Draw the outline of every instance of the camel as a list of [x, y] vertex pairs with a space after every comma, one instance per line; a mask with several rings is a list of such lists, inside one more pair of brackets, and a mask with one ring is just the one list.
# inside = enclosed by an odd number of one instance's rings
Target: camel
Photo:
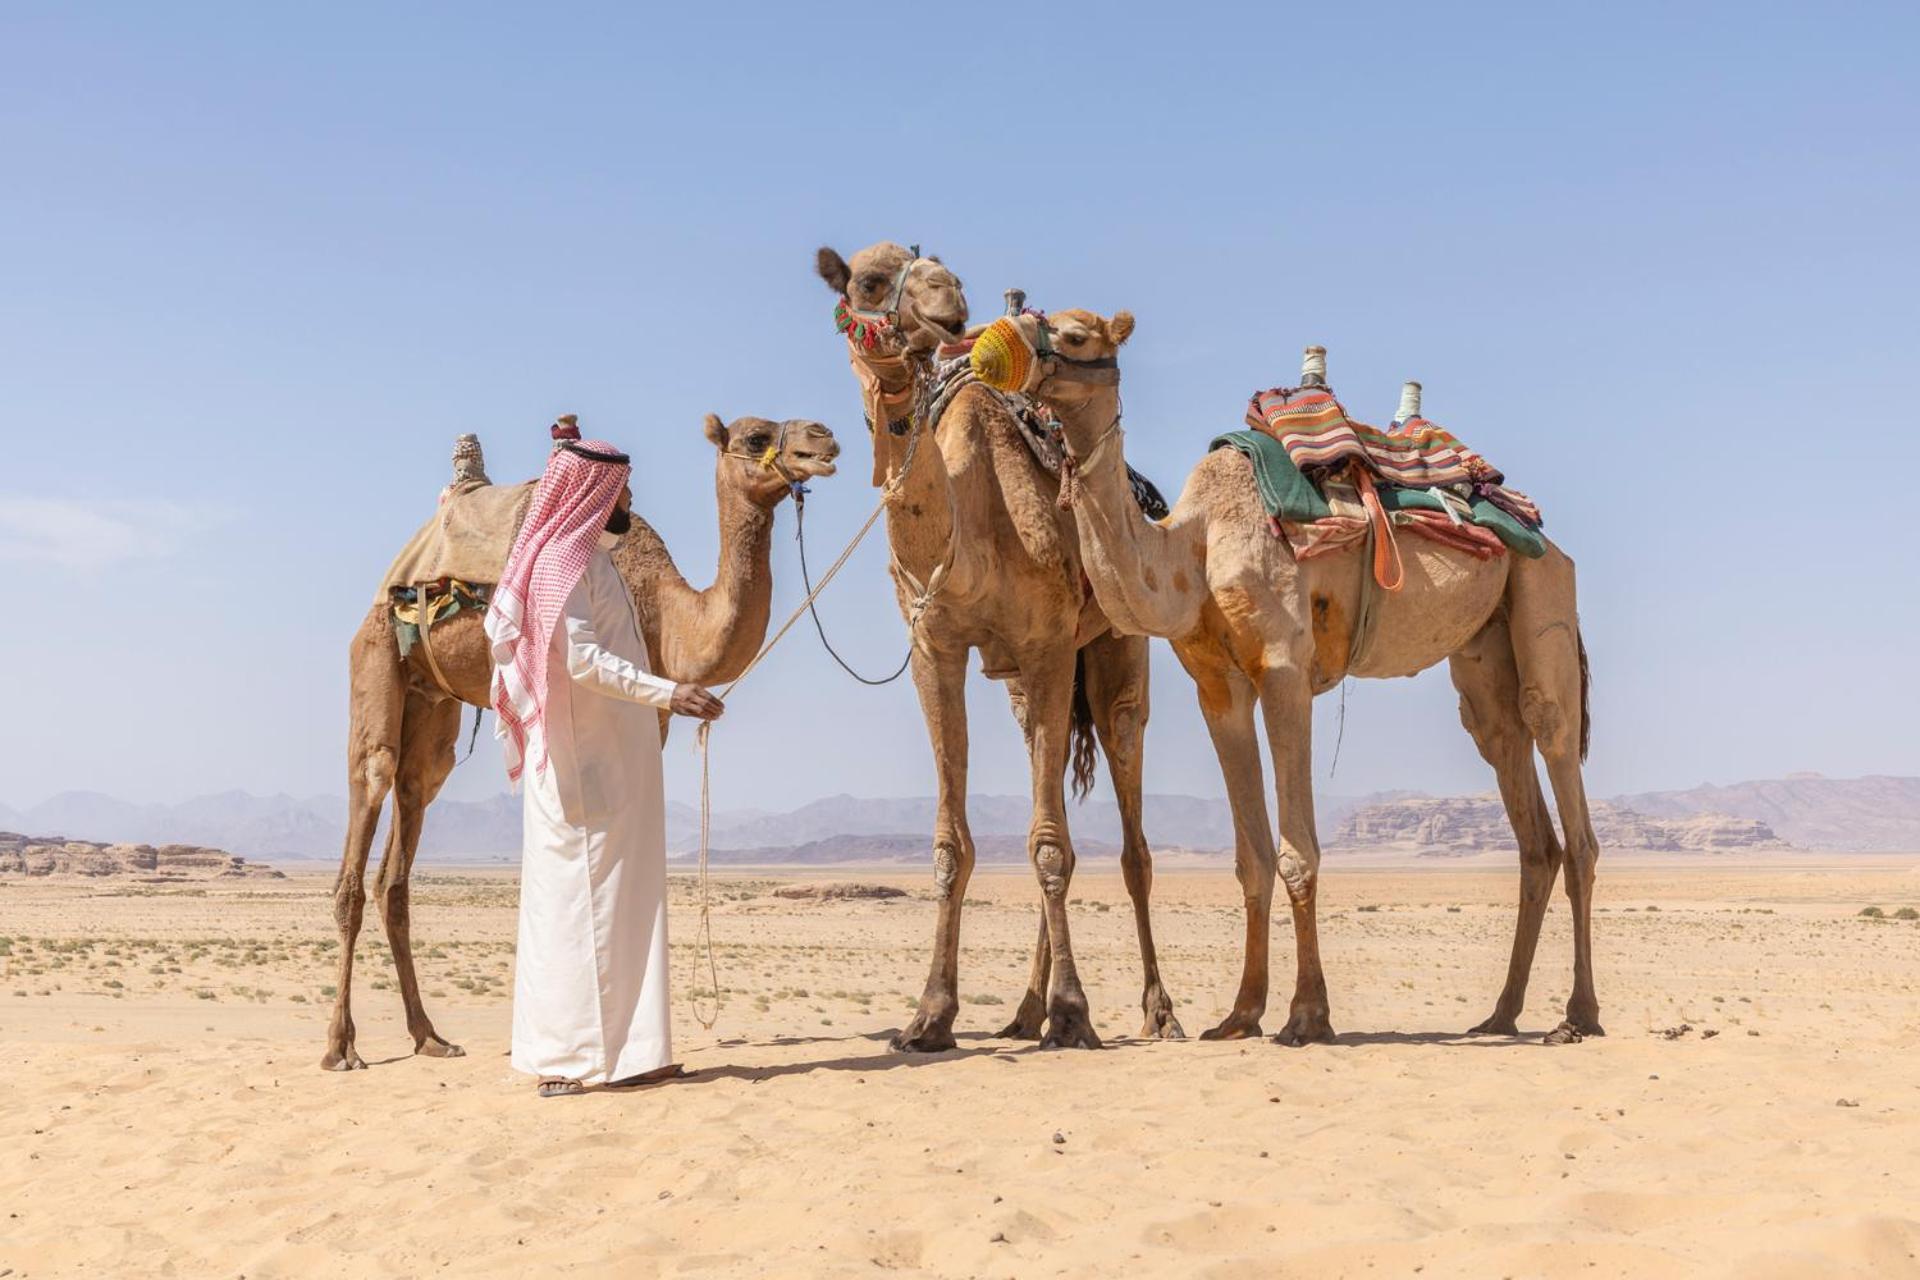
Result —
[[[1245, 901], [1245, 962], [1232, 1011], [1206, 1038], [1259, 1036], [1268, 992], [1267, 945], [1275, 870], [1289, 894], [1297, 945], [1297, 979], [1288, 1021], [1274, 1040], [1292, 1046], [1333, 1037], [1314, 914], [1320, 858], [1311, 790], [1311, 699], [1348, 677], [1407, 677], [1446, 659], [1460, 697], [1460, 718], [1495, 774], [1522, 855], [1518, 920], [1506, 982], [1492, 1012], [1472, 1033], [1516, 1035], [1542, 918], [1562, 858], [1574, 925], [1574, 981], [1564, 1020], [1545, 1039], [1555, 1045], [1603, 1034], [1592, 973], [1590, 912], [1598, 850], [1581, 777], [1589, 731], [1587, 662], [1577, 620], [1574, 563], [1554, 545], [1536, 561], [1509, 554], [1484, 561], [1420, 537], [1400, 536], [1405, 581], [1396, 592], [1372, 592], [1365, 552], [1353, 548], [1302, 562], [1270, 529], [1248, 458], [1231, 448], [1211, 452], [1197, 465], [1167, 520], [1148, 524], [1133, 512], [1124, 471], [1117, 352], [1134, 329], [1133, 316], [1075, 310], [1010, 319], [1027, 351], [999, 374], [976, 362], [987, 381], [1012, 381], [1059, 413], [1070, 454], [1082, 562], [1116, 631], [1166, 637], [1191, 677], [1222, 768], [1236, 828], [1236, 869]], [[1278, 851], [1269, 824], [1253, 715], [1256, 703], [1263, 713], [1279, 808]], [[1566, 840], [1562, 851], [1533, 763], [1536, 747], [1545, 762]], [[1358, 655], [1352, 642], [1365, 591], [1375, 595], [1370, 640]]]
[[[334, 1070], [362, 1069], [350, 1006], [353, 954], [367, 896], [364, 874], [377, 821], [389, 791], [394, 795], [393, 822], [375, 885], [416, 1055], [457, 1057], [464, 1051], [440, 1036], [422, 1005], [410, 944], [409, 879], [424, 814], [454, 765], [462, 706], [488, 707], [492, 666], [480, 611], [465, 610], [431, 627], [431, 661], [426, 645], [415, 645], [404, 661], [398, 655], [388, 605], [383, 600], [372, 607], [352, 641], [348, 756], [349, 824], [333, 905], [341, 943], [335, 1003], [322, 1067]], [[768, 625], [771, 592], [770, 547], [774, 511], [801, 480], [833, 474], [839, 448], [829, 429], [819, 423], [742, 417], [729, 425], [709, 414], [704, 433], [715, 449], [720, 541], [719, 563], [712, 586], [698, 591], [682, 577], [659, 534], [638, 517], [612, 554], [630, 589], [655, 670], [680, 682], [710, 685], [727, 682], [744, 670], [758, 650]]]
[[964, 336], [969, 311], [960, 281], [940, 262], [893, 243], [879, 243], [846, 259], [830, 248], [819, 249], [815, 268], [841, 301], [856, 377], [866, 392], [876, 485], [887, 484], [886, 519], [896, 596], [911, 633], [910, 667], [933, 748], [937, 777], [937, 812], [932, 842], [937, 918], [930, 974], [913, 1019], [891, 1039], [895, 1051], [936, 1052], [955, 1047], [960, 913], [976, 854], [966, 815], [968, 744], [964, 686], [970, 651], [978, 648], [988, 678], [1004, 680], [1029, 751], [1033, 808], [1027, 851], [1042, 892], [1042, 921], [1026, 991], [1002, 1037], [1040, 1040], [1044, 1047], [1100, 1048], [1071, 950], [1066, 903], [1075, 861], [1065, 806], [1064, 777], [1071, 749], [1079, 794], [1091, 786], [1095, 735], [1105, 753], [1124, 828], [1122, 862], [1143, 962], [1143, 1037], [1177, 1038], [1183, 1035], [1159, 972], [1149, 913], [1152, 861], [1141, 823], [1142, 741], [1149, 711], [1146, 638], [1113, 635], [1084, 587], [1072, 517], [1056, 508], [1057, 480], [1036, 461], [1003, 397], [978, 384], [961, 387], [929, 429], [928, 396], [937, 345]]

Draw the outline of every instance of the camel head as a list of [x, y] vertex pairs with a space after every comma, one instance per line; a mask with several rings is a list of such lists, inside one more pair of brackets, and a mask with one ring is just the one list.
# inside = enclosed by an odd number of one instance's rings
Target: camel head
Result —
[[831, 430], [821, 423], [796, 419], [777, 422], [757, 417], [744, 417], [725, 424], [717, 415], [709, 414], [705, 421], [705, 436], [717, 451], [722, 483], [741, 486], [751, 502], [770, 509], [792, 494], [795, 487], [812, 478], [834, 474], [840, 447]]
[[[970, 357], [977, 378], [999, 390], [1021, 392], [1065, 410], [1076, 409], [1118, 385], [1117, 352], [1135, 330], [1132, 313], [1120, 310], [1108, 319], [1086, 310], [1072, 309], [1046, 314], [1028, 310], [996, 320], [981, 332]], [[1077, 449], [1092, 442], [1074, 440], [1069, 430], [1069, 443]], [[1090, 424], [1098, 432], [1107, 424]]]
[[935, 257], [921, 257], [917, 249], [883, 241], [857, 252], [849, 262], [830, 247], [817, 250], [816, 271], [839, 297], [845, 309], [835, 313], [843, 331], [869, 332], [888, 345], [890, 355], [902, 350], [919, 355], [929, 354], [938, 344], [963, 336], [969, 313], [961, 281]]

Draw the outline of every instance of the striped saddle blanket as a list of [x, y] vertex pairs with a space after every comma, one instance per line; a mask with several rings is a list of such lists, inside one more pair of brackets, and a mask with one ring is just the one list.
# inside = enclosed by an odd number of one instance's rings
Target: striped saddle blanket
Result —
[[1303, 474], [1324, 474], [1352, 461], [1366, 467], [1383, 484], [1412, 488], [1461, 487], [1489, 498], [1522, 520], [1537, 527], [1541, 522], [1538, 508], [1522, 494], [1505, 487], [1502, 472], [1444, 428], [1419, 416], [1384, 430], [1352, 419], [1331, 391], [1325, 387], [1271, 388], [1252, 395], [1246, 423], [1278, 441]]

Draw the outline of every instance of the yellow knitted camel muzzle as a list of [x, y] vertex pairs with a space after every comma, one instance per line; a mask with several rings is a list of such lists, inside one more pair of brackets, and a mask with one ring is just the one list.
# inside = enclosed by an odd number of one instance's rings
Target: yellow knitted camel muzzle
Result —
[[993, 321], [976, 339], [970, 355], [970, 363], [977, 378], [996, 390], [1014, 392], [1024, 390], [1034, 367], [1035, 353], [1022, 330], [1011, 318], [1002, 317]]

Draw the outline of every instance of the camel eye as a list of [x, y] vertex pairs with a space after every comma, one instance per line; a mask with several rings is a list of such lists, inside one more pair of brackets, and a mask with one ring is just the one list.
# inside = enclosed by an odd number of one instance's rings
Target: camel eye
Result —
[[864, 275], [857, 281], [858, 287], [862, 292], [877, 292], [885, 282], [880, 276], [874, 275]]
[[757, 453], [765, 451], [771, 445], [771, 438], [765, 434], [757, 434], [749, 437], [748, 444], [750, 450]]

